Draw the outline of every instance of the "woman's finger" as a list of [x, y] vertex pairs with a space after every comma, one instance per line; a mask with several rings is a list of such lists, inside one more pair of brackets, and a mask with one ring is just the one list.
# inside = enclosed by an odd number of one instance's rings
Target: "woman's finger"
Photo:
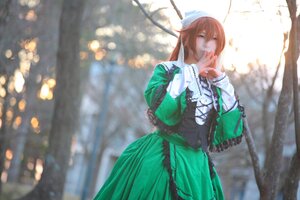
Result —
[[207, 67], [202, 69], [199, 72], [199, 73], [202, 77], [206, 77], [210, 79], [216, 78], [220, 76], [223, 73], [217, 69], [211, 67]]

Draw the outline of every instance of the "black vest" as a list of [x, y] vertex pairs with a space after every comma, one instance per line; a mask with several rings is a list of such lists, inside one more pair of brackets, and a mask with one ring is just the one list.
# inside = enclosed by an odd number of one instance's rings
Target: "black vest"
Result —
[[187, 92], [186, 98], [187, 102], [187, 106], [185, 110], [181, 121], [178, 127], [178, 133], [183, 137], [184, 137], [188, 145], [194, 148], [197, 148], [202, 147], [202, 149], [206, 152], [207, 152], [208, 144], [208, 134], [209, 134], [212, 123], [213, 120], [217, 113], [216, 112], [214, 108], [212, 108], [208, 115], [204, 124], [202, 125], [197, 124], [195, 118], [195, 111], [197, 102], [191, 102], [189, 97], [190, 97], [192, 92], [187, 88], [186, 92]]

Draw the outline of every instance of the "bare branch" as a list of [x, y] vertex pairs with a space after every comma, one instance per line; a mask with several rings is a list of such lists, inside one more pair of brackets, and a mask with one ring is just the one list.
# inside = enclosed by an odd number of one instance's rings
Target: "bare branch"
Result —
[[248, 147], [252, 163], [254, 171], [254, 173], [257, 185], [258, 185], [258, 189], [261, 191], [263, 188], [263, 178], [260, 166], [259, 165], [259, 160], [257, 151], [255, 145], [250, 128], [249, 127], [248, 122], [246, 118], [243, 119], [244, 123], [244, 126], [246, 130], [245, 133], [245, 137]]
[[[292, 86], [293, 73], [292, 69], [293, 61], [292, 53], [294, 48], [295, 43], [293, 40], [294, 36], [290, 36], [289, 45], [288, 49], [285, 54], [285, 65], [282, 83], [282, 87], [280, 95], [278, 101], [277, 110], [275, 115], [274, 132], [273, 130], [272, 142], [270, 148], [270, 155], [267, 156], [265, 163], [265, 171], [266, 171], [264, 179], [265, 183], [266, 191], [270, 191], [269, 194], [265, 194], [265, 196], [268, 196], [268, 199], [275, 199], [278, 192], [278, 188], [280, 175], [281, 172], [278, 166], [282, 166], [283, 154], [282, 156], [283, 150], [283, 143], [287, 128], [288, 124], [288, 120], [291, 109], [292, 102], [293, 84]], [[293, 22], [290, 33], [292, 33], [295, 27]]]
[[300, 16], [297, 17], [297, 10], [296, 1], [294, 0], [286, 0], [287, 2], [288, 7], [292, 23], [292, 27], [290, 33], [290, 42], [293, 41], [293, 44], [288, 44], [290, 45], [288, 46], [293, 45], [291, 49], [292, 50], [291, 55], [291, 63], [293, 70], [293, 98], [294, 110], [295, 130], [295, 135], [297, 151], [298, 156], [300, 157], [300, 132], [299, 125], [300, 127], [299, 112], [299, 106], [298, 102], [299, 102], [298, 81], [297, 60], [299, 56], [298, 45], [297, 31], [298, 27], [298, 20]]
[[146, 11], [139, 1], [140, 0], [133, 0], [139, 7], [146, 17], [147, 18], [155, 25], [164, 31], [177, 38], [179, 37], [173, 32], [165, 28], [165, 27], [154, 20], [153, 19]]
[[[273, 98], [274, 88], [275, 82], [278, 76], [279, 69], [281, 65], [281, 61], [283, 56], [284, 56], [285, 48], [286, 50], [285, 42], [287, 39], [287, 34], [284, 34], [284, 37], [282, 50], [280, 55], [279, 62], [278, 62], [274, 76], [272, 78], [271, 83], [268, 87], [264, 97], [262, 108], [262, 113], [263, 121], [262, 119], [263, 125], [264, 134], [265, 153], [267, 158], [270, 154], [269, 150], [270, 144], [270, 140], [269, 128], [271, 123], [270, 122], [269, 109], [273, 100], [275, 100]], [[273, 104], [276, 105], [276, 104], [277, 103]]]
[[268, 85], [268, 77], [265, 72], [264, 69], [265, 69], [265, 65], [261, 64], [258, 60], [256, 62], [258, 66], [258, 70], [257, 77], [259, 77], [259, 79], [260, 89], [261, 87], [263, 91], [265, 89], [264, 84], [265, 82], [265, 85]]
[[290, 167], [288, 173], [288, 174], [286, 177], [286, 179], [283, 190], [283, 199], [296, 199], [297, 197], [297, 191], [299, 186], [300, 168], [300, 158], [298, 155], [297, 157], [297, 152], [295, 152], [291, 160]]
[[256, 2], [262, 10], [264, 13], [264, 10], [262, 6], [260, 1], [258, 0], [256, 1], [258, 2]]
[[248, 80], [249, 76], [245, 77], [247, 76], [243, 75], [241, 77], [240, 75], [241, 82], [245, 82], [245, 84], [244, 84], [246, 91], [247, 89], [248, 94], [251, 98], [253, 100], [259, 104], [263, 103], [262, 102], [258, 97], [257, 93], [254, 93], [251, 88], [253, 88], [253, 84], [252, 84], [250, 79], [250, 84]]
[[283, 197], [285, 199], [297, 199], [297, 191], [299, 186], [300, 172], [300, 134], [299, 103], [298, 77], [297, 64], [297, 60], [299, 56], [298, 41], [299, 37], [299, 33], [297, 33], [300, 29], [299, 27], [300, 15], [297, 18], [297, 12], [296, 0], [286, 0], [290, 14], [292, 25], [291, 29], [289, 35], [290, 33], [289, 49], [287, 53], [291, 50], [289, 60], [292, 69], [293, 89], [293, 105], [294, 119], [295, 133], [296, 147], [296, 151], [292, 158], [288, 171], [288, 174], [284, 184]]
[[232, 4], [232, 0], [230, 0], [228, 10], [226, 15], [223, 21], [224, 24], [230, 12]]
[[173, 0], [170, 0], [171, 3], [176, 12], [180, 19], [183, 19], [181, 12], [179, 10]]
[[[269, 88], [268, 89], [267, 95], [272, 96], [273, 91], [275, 82], [278, 75], [279, 70], [281, 63], [282, 58], [284, 55], [284, 53], [286, 46], [284, 45], [282, 49], [278, 65], [277, 66], [276, 71], [273, 77], [272, 78], [272, 82]], [[287, 35], [284, 36], [285, 38], [283, 43], [285, 44], [286, 39], [287, 39]]]
[[[300, 122], [299, 103], [299, 96], [298, 83], [298, 79], [297, 60], [299, 55], [300, 54], [295, 52], [298, 45], [297, 44], [297, 30], [295, 27], [294, 32], [294, 42], [296, 43], [295, 46], [293, 54], [293, 98], [294, 110], [295, 128], [295, 135], [297, 150], [298, 157], [300, 158]], [[295, 19], [293, 23], [297, 24], [297, 22]]]
[[163, 8], [159, 8], [151, 13], [152, 14], [148, 16], [151, 16], [151, 18], [157, 13], [162, 10], [167, 9], [167, 7], [161, 7]]

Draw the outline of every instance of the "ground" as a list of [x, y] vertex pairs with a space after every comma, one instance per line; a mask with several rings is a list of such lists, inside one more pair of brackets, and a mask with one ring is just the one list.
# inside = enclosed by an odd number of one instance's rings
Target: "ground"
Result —
[[[0, 197], [0, 200], [12, 200], [17, 199], [17, 198], [22, 196], [28, 192], [29, 192], [32, 187], [27, 185], [15, 184], [3, 184], [3, 193]], [[65, 194], [63, 200], [79, 200], [80, 198], [80, 197], [68, 194]]]

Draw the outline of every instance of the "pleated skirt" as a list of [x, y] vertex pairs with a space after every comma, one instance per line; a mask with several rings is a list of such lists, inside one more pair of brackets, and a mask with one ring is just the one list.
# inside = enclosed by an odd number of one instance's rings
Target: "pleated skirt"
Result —
[[163, 152], [163, 140], [168, 141], [170, 146], [170, 165], [172, 172], [172, 176], [176, 185], [177, 193], [182, 199], [191, 200], [223, 200], [224, 196], [220, 180], [214, 168], [212, 168], [214, 176], [211, 176], [208, 155], [201, 148], [195, 149], [187, 146], [183, 138], [177, 134], [166, 134], [160, 131], [156, 131], [141, 138], [130, 144], [118, 159], [110, 175], [100, 190], [94, 198], [94, 200], [171, 200], [172, 196], [170, 188], [170, 176], [163, 162], [165, 156]]

